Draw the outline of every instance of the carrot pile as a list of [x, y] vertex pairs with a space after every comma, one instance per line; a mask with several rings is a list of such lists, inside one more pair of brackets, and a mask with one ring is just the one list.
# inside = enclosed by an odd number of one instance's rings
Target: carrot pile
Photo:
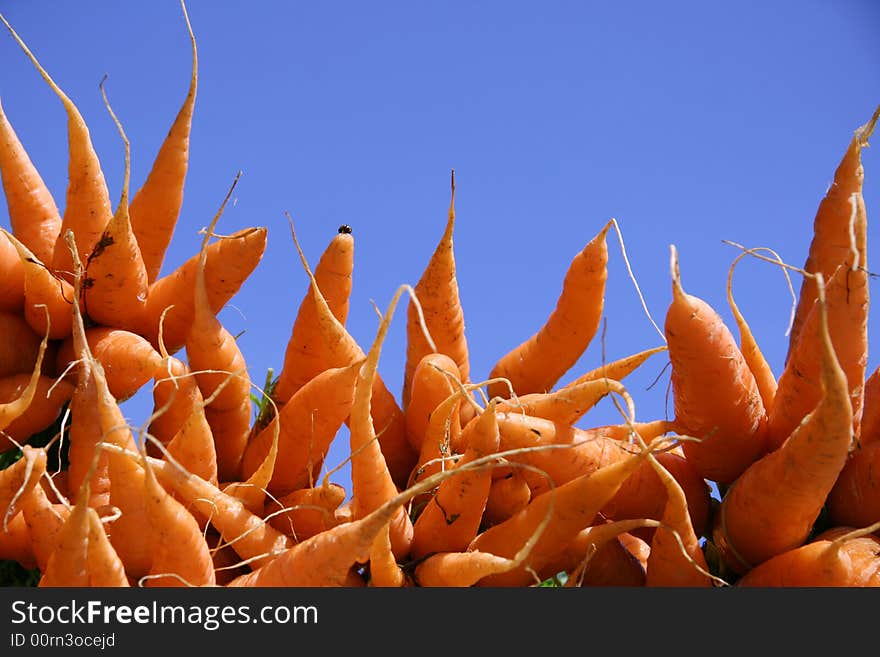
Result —
[[[170, 273], [161, 268], [181, 210], [198, 77], [196, 40], [181, 2], [192, 51], [190, 86], [146, 179], [133, 194], [129, 187], [129, 141], [111, 109], [127, 157], [123, 188], [114, 204], [82, 115], [2, 16], [7, 29], [63, 105], [69, 122], [69, 184], [63, 205], [54, 200], [0, 106], [0, 174], [10, 223], [0, 236], [0, 506], [0, 558], [35, 572], [40, 586], [538, 586], [880, 586], [880, 371], [867, 372], [869, 283], [861, 155], [880, 115], [880, 108], [854, 133], [815, 216], [810, 250], [801, 268], [771, 258], [769, 249], [744, 249], [741, 255], [765, 258], [801, 280], [784, 370], [774, 374], [727, 288], [736, 326], [731, 330], [711, 304], [687, 292], [688, 270], [672, 247], [670, 293], [660, 346], [613, 360], [590, 372], [571, 372], [602, 325], [612, 219], [589, 237], [572, 257], [553, 309], [542, 325], [497, 360], [483, 381], [472, 370], [456, 271], [454, 177], [447, 221], [419, 280], [397, 288], [370, 344], [360, 344], [346, 328], [354, 267], [354, 231], [343, 225], [311, 265], [290, 222], [292, 242], [307, 278], [277, 378], [263, 391], [254, 384], [239, 345], [217, 315], [260, 263], [268, 240], [265, 226], [221, 236], [214, 231], [236, 182], [206, 229], [199, 251]], [[652, 356], [663, 352], [671, 363], [672, 418], [640, 418], [624, 380]], [[389, 326], [402, 311], [407, 326], [403, 391], [390, 390], [377, 369]], [[153, 411], [141, 427], [127, 424], [119, 404], [147, 386], [152, 391]], [[329, 481], [328, 452], [347, 432], [351, 485]], [[592, 426], [589, 411], [607, 397], [621, 410], [619, 423]], [[263, 395], [255, 414], [254, 390]]]

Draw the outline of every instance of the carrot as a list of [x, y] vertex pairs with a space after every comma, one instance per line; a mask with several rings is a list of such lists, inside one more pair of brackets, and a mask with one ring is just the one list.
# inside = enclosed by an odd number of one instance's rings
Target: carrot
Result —
[[429, 353], [423, 357], [412, 373], [411, 391], [405, 413], [406, 437], [412, 449], [420, 451], [428, 427], [431, 414], [437, 406], [454, 392], [455, 388], [453, 381], [461, 381], [461, 374], [457, 365], [449, 356], [441, 353]]
[[[410, 549], [410, 558], [418, 559], [432, 552], [452, 552], [463, 551], [477, 535], [492, 483], [492, 471], [466, 471], [443, 481], [416, 520], [413, 527], [413, 539]], [[465, 427], [462, 440], [468, 446], [459, 463], [467, 463], [487, 455], [497, 452], [500, 440], [494, 402], [490, 402], [484, 411]]]
[[41, 338], [30, 326], [19, 313], [5, 312], [0, 312], [0, 335], [4, 336], [0, 344], [0, 376], [6, 376], [11, 374], [32, 373], [40, 347]]
[[[91, 352], [103, 367], [109, 389], [114, 398], [121, 402], [131, 397], [155, 376], [162, 363], [162, 357], [146, 339], [136, 333], [123, 329], [96, 325], [88, 327], [85, 331], [85, 336]], [[59, 346], [56, 358], [56, 370], [60, 372], [77, 363], [74, 345], [74, 339], [71, 337], [64, 340]], [[67, 379], [76, 380], [76, 367], [72, 367]]]
[[586, 382], [604, 378], [621, 381], [635, 371], [651, 356], [668, 350], [667, 345], [660, 345], [602, 365], [583, 374], [563, 386], [560, 390], [577, 386]]
[[67, 338], [71, 333], [72, 319], [73, 288], [67, 281], [51, 272], [44, 263], [36, 259], [32, 252], [7, 231], [0, 229], [16, 248], [24, 268], [24, 318], [35, 332], [41, 335], [45, 334], [50, 330], [49, 336], [51, 340]]
[[25, 277], [25, 269], [16, 249], [7, 239], [0, 238], [0, 311], [19, 313], [23, 310], [25, 301], [24, 291]]
[[651, 587], [700, 587], [711, 586], [713, 581], [703, 552], [692, 523], [686, 495], [673, 475], [650, 453], [648, 459], [666, 489], [666, 500], [660, 526], [655, 529], [650, 544], [650, 553], [647, 561], [645, 585]]
[[332, 441], [349, 416], [354, 400], [355, 385], [363, 360], [348, 366], [325, 370], [297, 391], [280, 409], [276, 417], [249, 442], [242, 461], [242, 474], [247, 477], [256, 471], [268, 452], [274, 435], [278, 433], [278, 453], [269, 488], [273, 494], [282, 496], [294, 491], [311, 485], [320, 469]]
[[145, 531], [151, 554], [150, 573], [142, 578], [146, 586], [213, 586], [216, 582], [213, 561], [206, 541], [194, 516], [159, 484], [148, 461], [144, 457], [143, 461], [145, 494]]
[[[310, 287], [300, 302], [286, 348], [282, 368], [274, 387], [273, 398], [282, 405], [301, 387], [327, 367], [327, 356], [320, 333], [316, 304], [312, 300]], [[330, 311], [342, 326], [346, 324], [349, 308], [349, 300], [352, 283], [354, 240], [350, 226], [342, 225], [325, 249], [314, 269], [314, 277]]]
[[546, 393], [532, 393], [524, 395], [498, 405], [498, 411], [520, 412], [529, 416], [547, 419], [561, 425], [574, 425], [592, 408], [602, 399], [613, 392], [620, 394], [627, 391], [619, 381], [607, 377], [586, 381]]
[[335, 513], [346, 497], [346, 491], [341, 485], [329, 482], [325, 482], [317, 486], [297, 489], [273, 501], [266, 503], [265, 510], [267, 516], [272, 516], [269, 522], [274, 528], [299, 542], [317, 534], [338, 524]]
[[868, 279], [866, 270], [839, 267], [828, 280], [825, 291], [825, 305], [822, 311], [816, 305], [803, 322], [800, 338], [790, 353], [784, 369], [779, 379], [777, 392], [769, 412], [768, 442], [771, 449], [777, 449], [819, 401], [822, 394], [821, 360], [815, 357], [821, 351], [822, 332], [817, 329], [817, 324], [826, 321], [833, 348], [848, 383], [852, 421], [851, 433], [858, 436], [862, 409], [868, 345], [867, 333], [868, 311]]
[[197, 405], [176, 434], [166, 445], [168, 455], [188, 471], [214, 485], [218, 484], [218, 466], [213, 434], [202, 407]]
[[855, 587], [880, 586], [880, 538], [870, 533], [878, 529], [877, 524], [860, 529], [838, 527], [806, 544], [774, 556], [753, 568], [736, 582], [737, 587]]
[[98, 157], [91, 142], [89, 130], [77, 107], [53, 80], [4, 17], [0, 18], [31, 62], [63, 104], [68, 120], [68, 184], [65, 208], [51, 259], [46, 261], [53, 269], [69, 274], [72, 270], [73, 261], [63, 235], [69, 229], [75, 234], [81, 260], [86, 259], [113, 215], [107, 187]]
[[[433, 410], [422, 444], [418, 460], [411, 475], [411, 481], [416, 481], [420, 478], [433, 474], [444, 469], [448, 459], [455, 450], [451, 445], [461, 443], [460, 410], [462, 399], [467, 393], [463, 390], [456, 390]], [[418, 504], [422, 501], [417, 497], [414, 503]]]
[[31, 540], [31, 546], [38, 568], [44, 572], [53, 551], [57, 548], [59, 535], [70, 513], [70, 507], [65, 503], [53, 504], [40, 486], [34, 486], [22, 500], [22, 515], [26, 523]]
[[[352, 492], [354, 519], [362, 519], [396, 496], [398, 490], [378, 441], [371, 410], [375, 376], [382, 345], [400, 295], [409, 286], [401, 286], [394, 294], [386, 312], [383, 316], [375, 339], [358, 373], [350, 416], [350, 443]], [[390, 545], [395, 556], [402, 557], [410, 550], [413, 530], [412, 521], [401, 506], [390, 521]]]
[[781, 446], [747, 468], [725, 494], [713, 528], [714, 543], [732, 570], [741, 574], [772, 557], [802, 545], [807, 538], [834, 484], [845, 464], [851, 443], [852, 421], [852, 406], [845, 374], [835, 353], [829, 332], [829, 320], [825, 305], [824, 286], [820, 284], [817, 309], [819, 322], [810, 323], [820, 333], [818, 342], [822, 395], [817, 405], [792, 432]]
[[29, 570], [37, 568], [37, 564], [32, 545], [32, 540], [23, 513], [17, 513], [8, 521], [6, 528], [0, 527], [0, 559], [16, 562], [23, 567]]
[[[452, 170], [451, 179], [451, 195], [447, 223], [443, 234], [414, 289], [420, 308], [411, 301], [407, 309], [406, 344], [402, 399], [402, 406], [405, 412], [409, 404], [414, 372], [425, 355], [436, 352], [449, 356], [456, 363], [460, 381], [468, 382], [470, 366], [463, 311], [459, 294], [453, 243], [455, 219], [454, 201], [455, 195], [455, 178]], [[423, 333], [427, 328], [428, 336]]]
[[[754, 377], [764, 408], [768, 411], [772, 406], [777, 390], [777, 380], [770, 366], [760, 348], [749, 326], [734, 299], [732, 291], [732, 281], [734, 269], [738, 262], [751, 252], [758, 249], [745, 251], [737, 256], [731, 264], [729, 269], [727, 283], [727, 299], [740, 333], [740, 350]], [[767, 251], [774, 256], [779, 263], [783, 262], [776, 252], [771, 249], [760, 249]], [[791, 290], [791, 282], [787, 270], [783, 268], [781, 269]]]
[[196, 42], [185, 5], [181, 0], [181, 6], [191, 44], [192, 67], [188, 90], [182, 105], [154, 160], [147, 178], [132, 198], [129, 210], [131, 227], [140, 250], [148, 282], [152, 284], [158, 277], [181, 210], [189, 157], [189, 145], [198, 78], [198, 64]]
[[550, 518], [528, 557], [520, 566], [500, 574], [483, 578], [477, 584], [489, 586], [507, 586], [528, 584], [535, 576], [529, 571], [538, 571], [583, 529], [592, 524], [594, 518], [627, 478], [650, 452], [645, 449], [617, 462], [604, 466], [587, 475], [583, 475], [533, 498], [527, 507], [511, 518], [480, 533], [468, 546], [468, 550], [486, 552], [510, 558], [532, 535], [546, 516]]
[[857, 448], [848, 458], [826, 500], [826, 508], [830, 521], [835, 524], [856, 527], [864, 526], [880, 521], [880, 481], [877, 474], [880, 470], [880, 441], [874, 441]]
[[85, 264], [84, 293], [84, 312], [95, 322], [121, 328], [134, 328], [145, 306], [148, 289], [148, 280], [140, 250], [131, 226], [129, 214], [130, 144], [122, 126], [109, 104], [104, 89], [102, 79], [101, 90], [105, 104], [118, 129], [125, 146], [125, 163], [121, 196], [116, 210], [89, 254]]
[[[146, 461], [166, 490], [172, 491], [183, 503], [201, 517], [208, 518], [211, 524], [242, 559], [251, 563], [254, 568], [260, 568], [293, 544], [287, 536], [273, 527], [265, 520], [247, 509], [239, 498], [226, 493], [211, 483], [189, 472], [165, 453], [163, 460], [147, 456]], [[104, 445], [103, 449], [118, 453], [123, 458], [138, 462], [142, 457], [139, 453], [112, 445]]]
[[880, 367], [877, 367], [866, 379], [864, 385], [864, 395], [861, 420], [859, 428], [858, 440], [860, 444], [864, 446], [880, 439]]
[[129, 583], [122, 562], [110, 543], [97, 511], [88, 505], [90, 495], [87, 484], [79, 492], [77, 501], [58, 533], [56, 546], [48, 558], [39, 583], [39, 587], [128, 587]]
[[[149, 288], [147, 301], [135, 331], [146, 337], [158, 350], [159, 319], [164, 311], [170, 307], [164, 322], [163, 331], [166, 348], [172, 356], [184, 346], [194, 315], [194, 286], [201, 256], [197, 254], [187, 260], [170, 273], [155, 280]], [[207, 245], [205, 269], [205, 284], [211, 309], [216, 314], [236, 294], [260, 261], [265, 250], [267, 231], [265, 227], [245, 228]]]
[[21, 449], [23, 455], [16, 462], [0, 471], [0, 510], [3, 514], [2, 529], [6, 529], [10, 520], [15, 516], [20, 509], [17, 503], [33, 489], [46, 471], [47, 454], [45, 449], [35, 448], [25, 444]]
[[673, 285], [673, 297], [666, 314], [665, 331], [672, 366], [671, 375], [675, 420], [680, 433], [696, 437], [700, 441], [686, 441], [683, 446], [685, 455], [703, 477], [721, 484], [730, 484], [746, 468], [766, 452], [766, 413], [755, 378], [728, 328], [715, 310], [701, 298], [686, 293], [681, 285], [676, 248], [671, 246], [671, 262]]
[[[163, 364], [155, 371], [153, 379], [153, 411], [148, 428], [148, 433], [163, 444], [167, 444], [178, 433], [195, 410], [203, 407], [203, 398], [194, 377], [186, 363], [172, 356], [166, 356], [163, 360]], [[148, 453], [155, 456], [158, 452], [151, 440], [146, 446]]]
[[0, 171], [12, 232], [43, 262], [51, 263], [55, 242], [60, 231], [61, 223], [60, 213], [52, 195], [21, 143], [0, 104]]
[[[866, 146], [880, 116], [880, 105], [869, 120], [855, 131], [842, 158], [835, 171], [833, 182], [820, 202], [813, 223], [813, 234], [804, 268], [809, 273], [822, 273], [827, 282], [839, 265], [852, 269], [867, 269], [867, 223], [863, 192], [864, 170], [861, 161], [861, 150]], [[789, 339], [788, 357], [794, 350], [799, 341], [803, 325], [818, 296], [815, 279], [806, 276], [802, 281]]]
[[[516, 394], [549, 391], [582, 355], [597, 331], [604, 306], [605, 283], [607, 278], [607, 252], [606, 235], [613, 222], [608, 222], [603, 228], [573, 259], [565, 275], [563, 287], [554, 309], [539, 330], [528, 339], [501, 357], [491, 369], [490, 378], [504, 377], [509, 380]], [[503, 382], [489, 385], [488, 392], [490, 396], [508, 397], [508, 388]]]
[[[383, 458], [396, 486], [404, 487], [419, 455], [411, 448], [407, 439], [404, 413], [378, 373], [374, 373], [369, 406], [374, 429], [377, 435]], [[296, 249], [310, 282], [310, 299], [315, 305], [320, 335], [327, 359], [322, 369], [347, 366], [366, 357], [358, 343], [332, 313], [320, 290], [297, 239], [292, 220], [288, 215], [292, 236]]]

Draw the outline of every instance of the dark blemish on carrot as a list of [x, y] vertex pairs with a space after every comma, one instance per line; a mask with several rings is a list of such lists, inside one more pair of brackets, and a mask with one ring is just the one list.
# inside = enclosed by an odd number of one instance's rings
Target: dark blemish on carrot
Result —
[[352, 230], [351, 226], [347, 225], [348, 224], [344, 224], [339, 226], [338, 231], [339, 234], [351, 234]]

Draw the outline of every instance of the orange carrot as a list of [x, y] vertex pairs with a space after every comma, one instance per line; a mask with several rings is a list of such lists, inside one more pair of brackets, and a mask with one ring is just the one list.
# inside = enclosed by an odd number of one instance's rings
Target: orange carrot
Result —
[[530, 393], [502, 403], [497, 406], [499, 411], [521, 412], [529, 416], [547, 419], [561, 425], [575, 424], [604, 397], [614, 392], [621, 394], [627, 391], [619, 381], [608, 378], [599, 378], [564, 387], [547, 393]]
[[429, 424], [429, 418], [437, 406], [455, 391], [454, 381], [461, 381], [460, 369], [449, 356], [439, 353], [429, 353], [424, 356], [416, 367], [412, 374], [411, 391], [405, 413], [406, 435], [410, 445], [415, 450], [420, 450]]
[[[453, 244], [453, 236], [455, 220], [454, 200], [455, 194], [454, 170], [451, 176], [451, 196], [447, 223], [443, 234], [417, 284], [414, 289], [420, 308], [411, 301], [407, 310], [406, 339], [407, 343], [403, 382], [402, 407], [406, 412], [410, 399], [414, 372], [424, 356], [435, 352], [447, 355], [455, 362], [461, 382], [468, 382], [470, 366], [463, 311], [459, 295]], [[429, 337], [424, 334], [426, 327]]]
[[[184, 346], [194, 316], [194, 288], [200, 257], [198, 253], [183, 263], [172, 272], [155, 280], [150, 286], [145, 307], [136, 330], [145, 337], [158, 349], [159, 320], [165, 310], [171, 307], [164, 320], [163, 334], [167, 351], [173, 355]], [[265, 250], [267, 231], [265, 227], [252, 227], [237, 231], [208, 245], [205, 266], [205, 284], [211, 309], [216, 314], [236, 294], [260, 261]]]
[[29, 570], [37, 568], [36, 558], [33, 552], [32, 541], [23, 513], [17, 513], [10, 519], [5, 528], [0, 527], [0, 559], [18, 562], [23, 567]]
[[815, 355], [822, 352], [822, 333], [816, 326], [823, 321], [828, 321], [828, 331], [833, 348], [848, 383], [851, 410], [853, 435], [859, 435], [868, 346], [867, 326], [868, 318], [868, 279], [866, 270], [839, 267], [826, 282], [824, 310], [815, 305], [803, 322], [799, 340], [793, 347], [779, 380], [774, 402], [769, 411], [768, 442], [770, 449], [777, 449], [818, 403], [822, 394], [821, 360]]
[[275, 467], [269, 486], [270, 492], [280, 496], [311, 485], [320, 469], [332, 441], [348, 417], [354, 401], [355, 382], [364, 361], [359, 361], [349, 366], [325, 370], [296, 392], [280, 409], [277, 416], [251, 440], [247, 447], [242, 463], [242, 475], [248, 477], [257, 469], [267, 454], [275, 433], [278, 432], [278, 453]]
[[[282, 405], [301, 387], [327, 367], [327, 356], [320, 333], [316, 306], [313, 302], [309, 287], [299, 306], [285, 352], [284, 361], [273, 391], [273, 398]], [[347, 320], [352, 282], [354, 241], [350, 226], [342, 225], [325, 249], [314, 269], [314, 278], [332, 314], [343, 327]]]
[[4, 336], [0, 344], [0, 376], [6, 376], [12, 374], [32, 373], [40, 349], [41, 339], [20, 314], [9, 312], [0, 312], [0, 335]]
[[725, 494], [713, 528], [714, 543], [732, 570], [741, 574], [769, 558], [800, 546], [807, 538], [828, 496], [846, 461], [851, 443], [852, 427], [852, 407], [846, 377], [832, 346], [825, 303], [824, 286], [819, 285], [818, 322], [810, 324], [819, 331], [818, 347], [821, 370], [822, 397], [814, 408], [781, 446], [747, 468]]
[[70, 513], [70, 507], [66, 504], [53, 504], [49, 499], [41, 486], [35, 486], [22, 500], [22, 515], [28, 528], [28, 532], [31, 538], [31, 546], [38, 568], [43, 572], [52, 553], [58, 545], [58, 539], [61, 530]]
[[5, 530], [10, 520], [21, 510], [17, 503], [33, 489], [46, 471], [47, 454], [45, 449], [35, 448], [26, 444], [22, 448], [22, 456], [13, 464], [0, 471], [0, 512], [2, 512], [2, 526]]
[[66, 338], [71, 334], [72, 319], [73, 287], [65, 280], [51, 272], [44, 263], [36, 259], [32, 252], [7, 231], [0, 229], [16, 248], [24, 268], [24, 317], [33, 330], [42, 335], [50, 331], [49, 336], [52, 340]]
[[737, 587], [868, 587], [880, 587], [880, 538], [869, 533], [878, 529], [876, 525], [860, 529], [837, 527], [808, 543], [775, 556], [752, 569], [736, 582]]
[[880, 440], [880, 367], [877, 367], [866, 379], [864, 385], [863, 411], [859, 429], [858, 440], [862, 446]]
[[[861, 150], [866, 146], [880, 116], [880, 105], [870, 119], [856, 130], [834, 174], [834, 180], [819, 204], [813, 223], [813, 234], [804, 268], [809, 273], [822, 273], [827, 282], [838, 267], [867, 269], [867, 221], [863, 193], [864, 170], [861, 161]], [[803, 325], [818, 296], [815, 280], [806, 276], [802, 281], [789, 340], [788, 354], [792, 353], [799, 340]]]
[[192, 66], [188, 91], [183, 103], [156, 156], [146, 180], [131, 200], [129, 211], [132, 230], [140, 250], [148, 282], [152, 283], [158, 277], [181, 210], [185, 182], [188, 166], [190, 134], [197, 88], [198, 66], [196, 43], [185, 5], [181, 0], [181, 6], [191, 44]]
[[55, 201], [37, 169], [33, 164], [0, 105], [0, 173], [12, 231], [41, 262], [51, 263], [55, 243], [61, 227], [61, 216]]
[[9, 449], [12, 442], [23, 443], [30, 439], [34, 434], [48, 427], [55, 421], [67, 400], [71, 398], [73, 386], [66, 382], [57, 382], [52, 378], [40, 374], [36, 368], [34, 374], [28, 375], [22, 374], [0, 377], [0, 426], [2, 430], [0, 437], [0, 450]]
[[107, 187], [98, 157], [92, 144], [88, 128], [77, 107], [53, 80], [4, 17], [0, 18], [24, 52], [62, 103], [68, 118], [68, 136], [69, 148], [67, 197], [64, 212], [51, 259], [46, 261], [56, 271], [72, 273], [72, 259], [63, 235], [68, 229], [74, 232], [81, 261], [86, 259], [113, 215]]
[[[514, 391], [519, 395], [551, 390], [556, 383], [578, 360], [592, 340], [598, 328], [604, 305], [605, 284], [607, 277], [607, 252], [606, 235], [613, 222], [609, 222], [573, 259], [566, 273], [562, 291], [553, 310], [541, 328], [532, 336], [499, 359], [490, 372], [490, 378], [505, 377], [510, 381]], [[509, 397], [508, 388], [503, 382], [490, 384], [488, 391], [490, 396]]]
[[560, 389], [573, 387], [589, 381], [605, 378], [621, 381], [641, 366], [651, 356], [668, 350], [667, 345], [660, 345], [602, 365], [579, 376]]
[[148, 281], [140, 250], [131, 226], [129, 214], [130, 144], [121, 124], [113, 112], [106, 97], [102, 79], [101, 90], [106, 105], [117, 127], [125, 146], [125, 164], [121, 197], [116, 210], [89, 254], [85, 264], [84, 293], [84, 311], [95, 322], [120, 328], [134, 328], [145, 305], [148, 289]]
[[[203, 408], [203, 398], [194, 377], [184, 362], [171, 356], [165, 356], [163, 363], [154, 373], [153, 392], [153, 410], [148, 429], [148, 433], [163, 444], [167, 444], [182, 428], [188, 419], [197, 408]], [[158, 452], [151, 440], [147, 445], [148, 454], [155, 456]]]
[[341, 485], [329, 482], [325, 482], [320, 485], [313, 487], [297, 489], [271, 502], [267, 502], [264, 514], [273, 516], [268, 521], [274, 528], [299, 542], [317, 534], [338, 524], [335, 512], [346, 498], [346, 491]]
[[[419, 455], [411, 447], [407, 439], [404, 413], [378, 373], [374, 373], [369, 405], [372, 421], [386, 465], [396, 486], [404, 487]], [[358, 343], [332, 313], [320, 290], [296, 237], [292, 222], [288, 215], [293, 241], [310, 282], [310, 300], [315, 306], [319, 330], [327, 359], [324, 368], [344, 367], [366, 357]]]
[[683, 448], [685, 455], [703, 477], [722, 484], [730, 484], [747, 467], [766, 452], [766, 413], [755, 378], [728, 328], [715, 310], [701, 298], [686, 293], [681, 284], [675, 246], [671, 250], [673, 297], [666, 314], [665, 331], [672, 366], [671, 375], [675, 417], [679, 432], [700, 439], [685, 442]]
[[532, 494], [529, 483], [522, 473], [520, 468], [512, 467], [508, 469], [502, 468], [494, 468], [485, 506], [481, 521], [484, 528], [490, 527], [506, 520], [524, 509], [531, 499]]
[[40, 588], [53, 587], [128, 587], [129, 583], [122, 562], [110, 543], [97, 511], [88, 505], [90, 495], [87, 485], [80, 490], [77, 501], [58, 533], [55, 548], [48, 558], [39, 583]]

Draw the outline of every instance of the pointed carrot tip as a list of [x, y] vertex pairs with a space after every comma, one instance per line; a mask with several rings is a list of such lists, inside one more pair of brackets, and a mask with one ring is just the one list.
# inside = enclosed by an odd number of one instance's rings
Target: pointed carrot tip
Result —
[[880, 117], [880, 105], [878, 105], [868, 122], [861, 126], [856, 131], [856, 138], [860, 147], [868, 146], [868, 140], [872, 134]]

